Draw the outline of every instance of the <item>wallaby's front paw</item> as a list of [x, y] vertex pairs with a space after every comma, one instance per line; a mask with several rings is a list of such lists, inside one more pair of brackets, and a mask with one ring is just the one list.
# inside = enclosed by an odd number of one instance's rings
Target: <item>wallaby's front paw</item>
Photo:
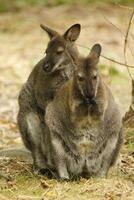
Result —
[[34, 170], [34, 174], [37, 175], [42, 175], [46, 176], [46, 177], [51, 179], [52, 177], [53, 179], [53, 175], [49, 169], [48, 169], [40, 168], [42, 169], [38, 169]]
[[70, 179], [68, 173], [67, 172], [65, 173], [62, 172], [59, 176], [59, 179], [62, 181], [68, 181]]
[[44, 175], [47, 169], [45, 168], [39, 168], [38, 166], [34, 165], [33, 166], [33, 171], [35, 175], [38, 175], [43, 174]]
[[64, 181], [68, 182], [70, 180], [68, 176], [68, 178], [66, 177], [61, 177], [60, 176], [59, 181], [64, 182]]

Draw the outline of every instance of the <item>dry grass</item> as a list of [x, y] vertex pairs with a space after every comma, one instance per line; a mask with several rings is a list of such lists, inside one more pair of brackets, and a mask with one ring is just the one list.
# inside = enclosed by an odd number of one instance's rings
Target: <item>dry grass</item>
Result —
[[134, 177], [129, 178], [128, 173], [127, 175], [118, 168], [114, 168], [110, 173], [108, 179], [98, 179], [92, 178], [88, 180], [81, 178], [80, 181], [68, 182], [61, 182], [53, 179], [49, 179], [44, 176], [38, 176], [33, 174], [31, 167], [29, 164], [19, 161], [10, 160], [3, 160], [2, 163], [0, 161], [0, 166], [3, 172], [11, 175], [9, 180], [0, 179], [0, 193], [8, 198], [13, 200], [18, 199], [22, 200], [23, 199], [34, 199], [35, 197], [41, 200], [43, 198], [50, 200], [53, 199], [64, 200], [68, 199], [72, 200], [76, 199], [80, 200], [92, 199], [101, 200], [108, 199], [106, 200], [123, 199], [121, 200], [133, 199], [134, 195], [134, 190], [133, 192], [134, 184]]

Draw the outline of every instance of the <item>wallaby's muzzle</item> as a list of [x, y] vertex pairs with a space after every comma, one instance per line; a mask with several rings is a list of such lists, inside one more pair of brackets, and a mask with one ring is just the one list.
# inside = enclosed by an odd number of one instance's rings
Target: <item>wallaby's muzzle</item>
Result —
[[86, 104], [89, 105], [95, 105], [96, 103], [95, 98], [93, 97], [87, 96], [85, 99]]

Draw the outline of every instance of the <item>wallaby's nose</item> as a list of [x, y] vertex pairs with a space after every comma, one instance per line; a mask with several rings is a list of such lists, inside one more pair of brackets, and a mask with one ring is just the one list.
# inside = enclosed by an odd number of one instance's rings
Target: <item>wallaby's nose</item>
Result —
[[95, 101], [94, 96], [86, 96], [86, 100], [87, 104], [91, 104], [89, 105], [93, 104], [91, 105], [95, 104]]
[[50, 72], [51, 68], [50, 64], [49, 63], [45, 63], [43, 67], [43, 68], [46, 72]]
[[93, 105], [95, 105], [96, 101], [95, 103], [95, 98], [93, 96], [90, 100], [90, 103]]

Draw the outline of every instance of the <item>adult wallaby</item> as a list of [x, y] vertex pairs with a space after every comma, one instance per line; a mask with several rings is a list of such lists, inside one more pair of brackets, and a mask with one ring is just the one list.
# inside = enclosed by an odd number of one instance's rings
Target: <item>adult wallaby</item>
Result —
[[31, 151], [34, 162], [34, 166], [39, 169], [45, 167], [46, 158], [42, 153], [40, 141], [42, 132], [45, 134], [45, 127], [44, 116], [46, 107], [53, 99], [57, 90], [60, 88], [63, 83], [69, 79], [74, 69], [72, 63], [70, 56], [73, 56], [78, 53], [77, 49], [74, 43], [77, 39], [80, 33], [81, 28], [79, 24], [74, 24], [62, 35], [51, 29], [41, 24], [41, 28], [47, 32], [50, 38], [50, 41], [46, 50], [46, 55], [34, 68], [29, 77], [27, 81], [22, 88], [19, 95], [19, 107], [18, 120], [18, 124], [22, 139], [26, 147]]
[[106, 176], [110, 167], [115, 163], [117, 157], [123, 141], [122, 120], [117, 106], [110, 90], [103, 82], [97, 65], [98, 63], [101, 51], [101, 47], [99, 44], [95, 44], [92, 48], [90, 54], [85, 58], [80, 57], [73, 59], [75, 64], [75, 70], [72, 78], [65, 83], [58, 91], [53, 101], [47, 106], [45, 118], [47, 126], [49, 127], [51, 140], [52, 160], [55, 166], [59, 176], [59, 178], [68, 179], [72, 176], [78, 175], [82, 175], [86, 177], [95, 176]]

